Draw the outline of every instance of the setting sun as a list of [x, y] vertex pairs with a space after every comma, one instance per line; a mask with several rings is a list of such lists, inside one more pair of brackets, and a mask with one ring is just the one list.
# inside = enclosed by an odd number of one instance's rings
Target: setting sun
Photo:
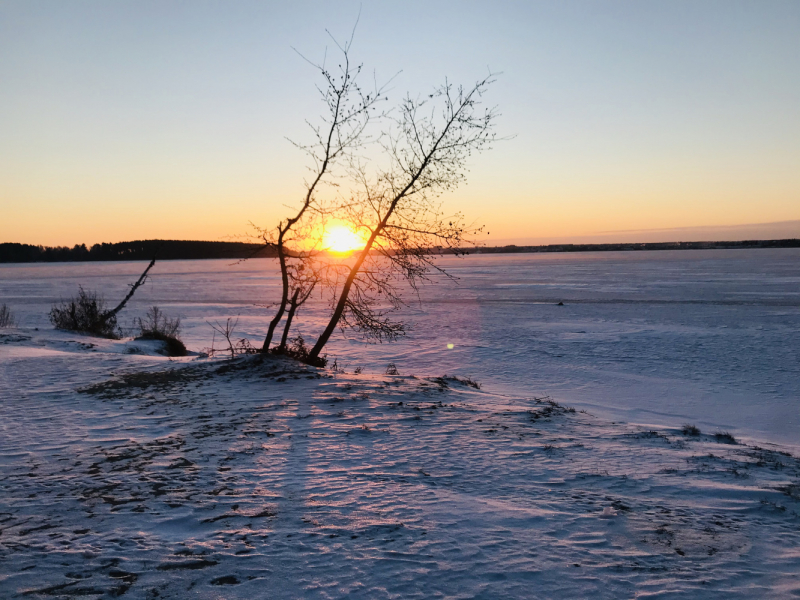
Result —
[[340, 253], [345, 253], [360, 249], [364, 247], [365, 243], [361, 236], [346, 226], [339, 225], [331, 228], [325, 235], [325, 248], [330, 251]]

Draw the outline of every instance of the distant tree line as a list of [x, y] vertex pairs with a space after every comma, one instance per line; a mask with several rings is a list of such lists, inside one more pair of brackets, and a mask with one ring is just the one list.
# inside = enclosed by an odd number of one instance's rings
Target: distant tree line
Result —
[[523, 246], [511, 245], [495, 247], [478, 247], [470, 252], [477, 254], [504, 253], [575, 252], [622, 251], [632, 251], [720, 249], [769, 248], [787, 248], [800, 247], [800, 239], [783, 239], [781, 240], [711, 241], [683, 242], [633, 243], [579, 244], [558, 244], [534, 246]]
[[[140, 241], [96, 244], [87, 248], [86, 244], [76, 245], [71, 248], [11, 243], [0, 243], [0, 263], [100, 261], [149, 260], [158, 249], [159, 260], [214, 259], [233, 259], [263, 257], [273, 258], [277, 256], [277, 249], [263, 244], [233, 242], [163, 240], [146, 240]], [[582, 244], [558, 244], [535, 246], [523, 246], [511, 245], [492, 247], [480, 247], [469, 250], [473, 254], [621, 251], [629, 251], [768, 248], [787, 248], [800, 247], [800, 239], [776, 240], [712, 241], [684, 242], [632, 243]], [[450, 254], [450, 249], [434, 248], [433, 253]]]
[[63, 246], [53, 247], [14, 243], [0, 243], [0, 263], [53, 262], [150, 260], [157, 252], [159, 260], [202, 259], [233, 259], [257, 257], [275, 257], [275, 250], [255, 243], [202, 241], [162, 240], [141, 240], [139, 241], [95, 244], [88, 248], [85, 244], [76, 245], [71, 248]]

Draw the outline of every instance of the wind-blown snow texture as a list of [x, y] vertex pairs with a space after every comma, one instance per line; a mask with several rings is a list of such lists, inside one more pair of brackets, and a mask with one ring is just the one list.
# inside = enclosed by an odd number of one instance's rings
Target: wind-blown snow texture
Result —
[[800, 596], [800, 460], [776, 447], [754, 447], [705, 432], [693, 437], [674, 428], [653, 430], [608, 421], [540, 399], [494, 395], [451, 379], [335, 374], [280, 360], [169, 360], [156, 355], [157, 342], [103, 341], [57, 332], [24, 329], [0, 331], [0, 598], [120, 597], [137, 598], [781, 598]]

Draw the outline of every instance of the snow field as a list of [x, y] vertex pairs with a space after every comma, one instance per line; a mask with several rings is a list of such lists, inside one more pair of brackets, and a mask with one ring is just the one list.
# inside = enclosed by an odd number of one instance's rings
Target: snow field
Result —
[[97, 340], [53, 331], [11, 330], [0, 335], [0, 597], [5, 598], [568, 598], [782, 598], [800, 596], [800, 460], [780, 448], [731, 443], [707, 430], [694, 437], [674, 428], [653, 430], [604, 420], [542, 398], [501, 396], [472, 388], [454, 379], [331, 373], [279, 359], [222, 361], [196, 358], [174, 361], [156, 355], [157, 343]]

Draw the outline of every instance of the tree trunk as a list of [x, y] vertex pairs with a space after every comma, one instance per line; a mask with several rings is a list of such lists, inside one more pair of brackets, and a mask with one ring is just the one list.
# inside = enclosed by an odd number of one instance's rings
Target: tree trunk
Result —
[[350, 290], [357, 275], [373, 244], [376, 237], [383, 227], [383, 221], [380, 226], [375, 230], [368, 240], [358, 259], [351, 269], [349, 274], [342, 289], [339, 300], [332, 316], [326, 328], [318, 339], [316, 343], [309, 354], [309, 359], [313, 361], [318, 358], [321, 351], [329, 339], [336, 327], [345, 309]]
[[309, 354], [309, 360], [313, 363], [317, 358], [338, 324], [346, 306], [351, 287], [376, 239], [385, 227], [400, 201], [405, 197], [415, 184], [417, 180], [427, 167], [431, 156], [438, 146], [441, 136], [433, 149], [426, 157], [411, 179], [402, 190], [393, 199], [385, 215], [368, 239], [357, 261], [353, 266], [343, 287], [338, 303], [328, 324]]
[[154, 266], [157, 257], [154, 257], [137, 281], [132, 286], [130, 291], [120, 303], [119, 305], [112, 310], [106, 312], [103, 316], [106, 318], [112, 317], [122, 310], [138, 288], [143, 284], [150, 269]]
[[301, 289], [297, 288], [291, 300], [286, 322], [280, 343], [278, 347], [278, 351], [281, 352], [285, 351], [289, 333], [293, 318], [298, 306], [298, 297]]
[[283, 249], [283, 232], [280, 233], [278, 244], [278, 254], [281, 270], [283, 291], [279, 308], [275, 316], [270, 322], [267, 334], [262, 348], [262, 352], [266, 353], [269, 349], [274, 332], [284, 313], [288, 299], [289, 284], [286, 264], [286, 260]]

